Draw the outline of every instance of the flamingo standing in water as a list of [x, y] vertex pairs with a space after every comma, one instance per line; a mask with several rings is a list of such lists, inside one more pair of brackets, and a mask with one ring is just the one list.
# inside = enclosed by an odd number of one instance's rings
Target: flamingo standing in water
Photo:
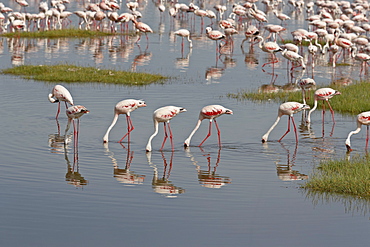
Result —
[[270, 128], [267, 132], [267, 133], [263, 135], [262, 139], [262, 143], [266, 142], [270, 133], [275, 127], [278, 123], [283, 115], [287, 115], [289, 117], [288, 122], [288, 128], [284, 135], [277, 141], [280, 142], [290, 131], [290, 120], [292, 120], [293, 125], [297, 144], [298, 142], [298, 136], [296, 126], [294, 120], [293, 114], [294, 114], [303, 110], [306, 110], [311, 108], [307, 105], [296, 102], [287, 102], [282, 104], [280, 104], [278, 112], [278, 116], [275, 122]]
[[206, 34], [208, 38], [216, 41], [216, 53], [218, 53], [219, 49], [218, 51], [218, 43], [217, 41], [223, 39], [227, 38], [226, 37], [223, 33], [217, 30], [212, 30], [212, 28], [211, 27], [207, 27], [206, 30]]
[[109, 133], [116, 123], [120, 114], [124, 114], [126, 115], [127, 125], [127, 133], [120, 139], [119, 143], [121, 143], [125, 137], [130, 135], [131, 131], [133, 131], [134, 127], [132, 123], [130, 115], [132, 111], [133, 111], [140, 107], [145, 107], [146, 105], [144, 101], [142, 100], [130, 99], [126, 99], [128, 100], [123, 100], [117, 103], [114, 110], [115, 112], [114, 118], [106, 133], [103, 138], [103, 142], [106, 143], [108, 142]]
[[273, 63], [273, 69], [274, 67], [274, 63], [278, 62], [277, 57], [276, 59], [275, 53], [278, 52], [283, 51], [276, 42], [264, 42], [264, 38], [263, 37], [258, 35], [254, 38], [259, 42], [259, 47], [261, 50], [270, 54], [273, 56], [273, 60], [274, 61], [263, 64], [262, 67], [267, 66], [265, 65]]
[[132, 21], [135, 25], [135, 27], [140, 33], [139, 37], [135, 43], [138, 43], [140, 41], [141, 37], [141, 33], [143, 33], [147, 36], [146, 37], [148, 43], [148, 38], [147, 33], [153, 33], [153, 32], [149, 25], [146, 24], [142, 22], [138, 22], [137, 20], [133, 18]]
[[363, 112], [357, 115], [357, 126], [356, 130], [350, 132], [345, 142], [347, 149], [348, 152], [352, 151], [351, 146], [350, 139], [353, 134], [358, 134], [361, 130], [362, 125], [366, 125], [367, 129], [366, 140], [366, 148], [368, 147], [369, 135], [370, 116], [370, 111], [366, 112]]
[[224, 114], [233, 114], [233, 111], [224, 107], [220, 105], [209, 105], [204, 107], [203, 107], [200, 112], [198, 121], [195, 127], [189, 136], [184, 142], [184, 146], [186, 147], [190, 146], [190, 142], [192, 137], [198, 129], [200, 126], [201, 122], [205, 119], [209, 119], [210, 123], [209, 124], [209, 131], [207, 135], [204, 139], [199, 145], [199, 148], [206, 141], [211, 134], [212, 125], [212, 121], [214, 121], [216, 127], [218, 132], [218, 141], [220, 148], [221, 146], [220, 131], [218, 125], [216, 121], [216, 118]]
[[192, 40], [190, 38], [190, 31], [186, 29], [180, 29], [174, 32], [174, 34], [178, 36], [182, 37], [182, 48], [183, 50], [184, 42], [184, 38], [186, 37], [189, 43], [189, 47], [192, 48]]
[[[67, 133], [70, 127], [71, 122], [73, 121], [74, 131], [74, 147], [76, 148], [78, 144], [78, 140], [79, 126], [80, 125], [79, 118], [85, 114], [90, 112], [90, 111], [86, 109], [86, 107], [79, 105], [75, 105], [77, 106], [73, 106], [69, 107], [66, 111], [66, 114], [68, 118], [68, 121], [67, 126], [65, 131], [64, 144], [67, 144]], [[72, 120], [77, 119], [77, 127], [74, 121]]]
[[58, 107], [56, 117], [57, 120], [60, 112], [60, 102], [63, 101], [65, 102], [66, 109], [68, 108], [67, 103], [68, 103], [73, 106], [73, 99], [70, 93], [64, 86], [60, 85], [55, 85], [52, 91], [48, 96], [49, 101], [52, 103], [58, 103]]
[[314, 103], [314, 107], [309, 111], [307, 118], [307, 122], [309, 123], [311, 122], [310, 118], [311, 114], [317, 107], [317, 102], [318, 100], [322, 100], [323, 102], [323, 115], [325, 111], [324, 108], [324, 101], [326, 101], [330, 109], [332, 116], [333, 121], [335, 124], [334, 116], [334, 112], [329, 102], [329, 99], [336, 95], [340, 95], [341, 93], [338, 91], [331, 88], [321, 88], [317, 90], [316, 90], [314, 94], [314, 99], [315, 99]]
[[316, 83], [314, 79], [310, 78], [303, 78], [305, 79], [300, 79], [298, 82], [299, 87], [302, 89], [303, 103], [304, 104], [306, 104], [306, 91], [316, 87]]
[[158, 133], [158, 124], [161, 122], [165, 123], [164, 124], [164, 134], [165, 134], [163, 142], [161, 147], [160, 150], [162, 150], [166, 141], [168, 137], [167, 129], [166, 128], [166, 124], [168, 125], [169, 135], [171, 143], [172, 151], [174, 151], [174, 146], [172, 136], [172, 132], [170, 126], [170, 120], [177, 115], [182, 112], [185, 112], [186, 110], [185, 108], [174, 106], [165, 106], [154, 111], [153, 116], [154, 127], [155, 131], [154, 132], [150, 137], [147, 144], [146, 149], [147, 153], [148, 152], [152, 151], [151, 141]]

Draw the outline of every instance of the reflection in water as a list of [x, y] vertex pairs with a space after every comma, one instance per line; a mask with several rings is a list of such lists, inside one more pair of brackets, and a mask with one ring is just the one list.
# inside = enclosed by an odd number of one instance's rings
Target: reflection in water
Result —
[[292, 168], [295, 164], [298, 145], [296, 142], [292, 156], [290, 153], [290, 150], [286, 148], [284, 144], [280, 143], [283, 148], [286, 151], [287, 155], [287, 163], [285, 164], [279, 164], [277, 161], [276, 164], [277, 174], [279, 178], [280, 179], [284, 181], [300, 180], [304, 180], [308, 179], [308, 175], [303, 174], [299, 173], [300, 172], [292, 169]]
[[151, 158], [152, 152], [146, 152], [148, 163], [153, 169], [154, 171], [152, 182], [152, 185], [153, 191], [166, 197], [167, 198], [176, 198], [178, 194], [182, 194], [186, 191], [182, 188], [174, 185], [169, 179], [172, 167], [173, 158], [174, 152], [171, 152], [171, 155], [169, 163], [168, 163], [166, 158], [165, 157], [163, 152], [161, 151], [162, 158], [164, 163], [163, 174], [162, 176], [158, 175], [158, 167], [151, 162]]
[[68, 145], [64, 145], [64, 151], [65, 159], [67, 163], [67, 172], [65, 176], [65, 180], [66, 180], [68, 184], [74, 185], [77, 188], [83, 188], [83, 186], [88, 184], [88, 180], [87, 180], [81, 175], [79, 171], [78, 156], [78, 152], [75, 148], [74, 151], [73, 162], [72, 166], [71, 163], [68, 157], [67, 146]]
[[[291, 150], [285, 147], [284, 143], [280, 143], [281, 147], [285, 150], [283, 151], [286, 152], [287, 158], [286, 164], [281, 164], [279, 158], [276, 158], [277, 153], [272, 153], [273, 158], [275, 161], [277, 172], [277, 177], [283, 181], [305, 180], [308, 179], [308, 175], [303, 174], [298, 171], [293, 169], [295, 165], [297, 152], [298, 148], [297, 142], [294, 146], [293, 154], [291, 154]], [[267, 150], [269, 150], [267, 142], [266, 141], [263, 145], [263, 147]]]
[[117, 160], [113, 152], [109, 150], [108, 143], [104, 143], [104, 148], [106, 153], [111, 160], [114, 168], [114, 177], [119, 183], [123, 183], [125, 185], [132, 185], [143, 184], [143, 183], [145, 179], [145, 175], [135, 174], [135, 172], [131, 171], [130, 168], [133, 157], [134, 152], [130, 150], [130, 145], [129, 143], [127, 148], [122, 144], [120, 145], [124, 148], [122, 149], [127, 151], [126, 161], [125, 168], [119, 168]]
[[306, 197], [306, 198], [310, 200], [315, 207], [320, 204], [342, 203], [345, 209], [345, 213], [349, 214], [353, 214], [357, 213], [365, 216], [370, 213], [370, 198], [361, 198], [348, 195], [339, 194], [331, 193], [320, 192], [307, 189], [302, 190], [302, 192]]
[[[62, 154], [64, 153], [64, 135], [56, 134], [49, 134], [48, 139], [48, 145], [50, 148], [51, 153]], [[72, 134], [68, 135], [67, 136], [67, 143], [70, 143], [72, 140]]]
[[191, 162], [195, 165], [198, 175], [198, 180], [202, 187], [211, 188], [220, 188], [225, 185], [231, 183], [231, 179], [230, 178], [226, 176], [222, 176], [216, 173], [217, 167], [219, 166], [220, 160], [221, 148], [218, 149], [217, 157], [215, 163], [214, 161], [214, 165], [212, 165], [211, 159], [211, 153], [206, 153], [201, 147], [200, 149], [203, 154], [204, 158], [205, 156], [207, 160], [207, 169], [201, 169], [201, 167], [195, 159], [191, 152], [190, 153], [190, 148], [186, 148], [185, 151], [188, 157], [190, 157]]
[[132, 72], [136, 72], [137, 66], [143, 66], [148, 64], [152, 57], [152, 53], [147, 51], [147, 49], [146, 48], [144, 52], [142, 52], [140, 47], [139, 45], [140, 54], [136, 56], [135, 57], [131, 65], [131, 70]]
[[189, 49], [189, 50], [185, 57], [183, 52], [183, 50], [181, 54], [182, 56], [180, 58], [176, 58], [175, 62], [174, 60], [175, 66], [178, 69], [183, 69], [185, 71], [189, 68], [190, 56], [192, 53], [192, 49]]

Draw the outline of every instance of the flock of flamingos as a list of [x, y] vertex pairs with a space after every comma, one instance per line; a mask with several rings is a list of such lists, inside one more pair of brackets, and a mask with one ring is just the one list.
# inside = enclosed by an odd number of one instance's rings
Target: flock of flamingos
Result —
[[[370, 30], [367, 15], [370, 5], [366, 0], [340, 1], [319, 0], [315, 1], [291, 0], [285, 2], [281, 0], [261, 0], [274, 14], [281, 21], [281, 25], [273, 24], [267, 24], [268, 20], [265, 12], [257, 8], [256, 0], [248, 0], [243, 2], [235, 3], [229, 9], [224, 5], [218, 4], [214, 5], [215, 12], [209, 9], [203, 9], [192, 2], [188, 4], [173, 2], [164, 3], [160, 1], [155, 3], [161, 13], [167, 11], [172, 18], [182, 18], [194, 23], [195, 18], [201, 18], [201, 29], [204, 29], [204, 18], [209, 18], [212, 23], [205, 28], [207, 37], [216, 41], [216, 55], [226, 51], [232, 53], [234, 44], [232, 36], [242, 31], [245, 37], [241, 45], [247, 40], [251, 46], [257, 44], [261, 50], [271, 55], [271, 61], [262, 65], [271, 64], [272, 68], [277, 61], [276, 53], [280, 52], [291, 64], [291, 70], [300, 67], [303, 71], [306, 67], [303, 55], [302, 41], [309, 42], [307, 50], [312, 57], [328, 54], [330, 64], [335, 67], [340, 57], [354, 59], [361, 62], [361, 72], [366, 73], [367, 63], [370, 59], [370, 46], [367, 35]], [[148, 43], [148, 34], [153, 32], [150, 26], [141, 21], [142, 15], [138, 9], [139, 5], [138, 1], [125, 3], [129, 12], [118, 14], [121, 4], [114, 0], [103, 0], [97, 3], [88, 3], [84, 10], [72, 12], [66, 11], [66, 5], [70, 0], [52, 0], [49, 7], [49, 2], [39, 2], [40, 13], [32, 14], [25, 12], [28, 4], [25, 0], [14, 0], [21, 6], [22, 12], [15, 12], [0, 2], [0, 26], [3, 32], [8, 31], [8, 25], [11, 31], [30, 31], [32, 26], [38, 30], [61, 29], [69, 21], [68, 17], [75, 13], [80, 19], [78, 28], [117, 31], [117, 26], [121, 24], [121, 30], [128, 29], [131, 21], [134, 29], [140, 33], [136, 43], [140, 41], [141, 34], [145, 34]], [[311, 114], [317, 107], [318, 101], [327, 102], [334, 122], [334, 112], [328, 100], [341, 93], [331, 88], [319, 88], [314, 93], [314, 105], [311, 110], [305, 101], [305, 92], [316, 87], [314, 78], [304, 78], [297, 82], [303, 92], [303, 103], [295, 102], [287, 102], [280, 105], [277, 119], [271, 127], [262, 138], [262, 142], [266, 142], [270, 133], [278, 123], [283, 115], [288, 115], [288, 129], [279, 140], [280, 142], [290, 130], [290, 122], [292, 122], [297, 143], [298, 136], [293, 114], [301, 111], [310, 109], [306, 120], [309, 124]], [[74, 125], [75, 146], [77, 141], [78, 127], [73, 120], [89, 112], [85, 107], [73, 104], [72, 96], [67, 89], [60, 85], [56, 85], [49, 97], [50, 102], [54, 103], [58, 102], [57, 119], [60, 111], [60, 102], [64, 100], [67, 110], [68, 121], [66, 134], [72, 121]], [[168, 137], [170, 138], [172, 150], [174, 149], [169, 121], [179, 113], [187, 111], [184, 107], [167, 106], [158, 109], [153, 113], [154, 133], [149, 138], [146, 149], [149, 153], [152, 149], [151, 141], [157, 135], [159, 123], [164, 123], [165, 136], [160, 150], [162, 150]], [[209, 105], [201, 109], [198, 121], [194, 129], [184, 143], [184, 147], [189, 146], [192, 137], [200, 126], [202, 120], [209, 119], [209, 132], [199, 146], [203, 144], [211, 134], [213, 121], [218, 132], [218, 142], [221, 147], [220, 132], [216, 118], [224, 114], [233, 114], [232, 110], [226, 108], [220, 105]], [[283, 24], [291, 19], [281, 11], [286, 4], [299, 14], [307, 14], [308, 30], [298, 29], [291, 32], [293, 42], [280, 45], [276, 42], [279, 37], [283, 42], [280, 32], [287, 31]], [[115, 116], [102, 141], [108, 142], [109, 133], [116, 123], [120, 114], [126, 114], [128, 132], [121, 138], [120, 142], [127, 137], [130, 142], [130, 132], [134, 130], [130, 115], [135, 109], [146, 106], [144, 101], [132, 99], [120, 101], [115, 107]], [[357, 116], [357, 129], [349, 133], [345, 143], [348, 151], [352, 151], [350, 141], [351, 136], [360, 132], [362, 125], [370, 126], [370, 112], [363, 112]], [[184, 38], [188, 40], [190, 50], [193, 45], [190, 31], [186, 29], [178, 29], [174, 33], [182, 38], [182, 49], [184, 45]], [[219, 30], [212, 28], [215, 19]], [[367, 133], [366, 146], [370, 137]], [[267, 31], [268, 37], [262, 37]], [[200, 2], [201, 7], [206, 3]], [[72, 107], [67, 107], [68, 102]], [[227, 11], [231, 12], [226, 16]]]

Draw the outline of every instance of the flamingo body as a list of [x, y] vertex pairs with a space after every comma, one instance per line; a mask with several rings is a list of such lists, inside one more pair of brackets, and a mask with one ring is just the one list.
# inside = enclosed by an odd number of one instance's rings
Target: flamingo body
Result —
[[278, 140], [279, 142], [284, 138], [286, 134], [290, 132], [290, 121], [291, 119], [294, 127], [294, 129], [296, 138], [296, 142], [298, 142], [298, 137], [296, 127], [294, 120], [293, 115], [294, 114], [303, 110], [306, 110], [311, 108], [307, 105], [296, 102], [287, 102], [280, 105], [278, 111], [278, 116], [275, 122], [266, 133], [266, 134], [263, 135], [262, 139], [262, 143], [264, 143], [268, 140], [268, 136], [278, 123], [283, 115], [287, 115], [289, 117], [288, 122], [288, 129], [284, 135]]
[[315, 101], [314, 102], [314, 107], [310, 110], [308, 114], [307, 121], [309, 123], [311, 122], [310, 118], [311, 114], [317, 107], [317, 101], [321, 100], [322, 101], [326, 101], [328, 104], [330, 108], [330, 110], [332, 114], [333, 122], [334, 120], [334, 112], [329, 102], [329, 99], [336, 95], [340, 95], [341, 93], [338, 91], [331, 88], [321, 88], [317, 90], [316, 90], [314, 94]]
[[130, 133], [134, 128], [133, 124], [132, 123], [130, 115], [132, 111], [133, 111], [140, 107], [145, 107], [146, 105], [144, 101], [142, 100], [131, 99], [127, 99], [121, 101], [117, 103], [114, 110], [115, 114], [112, 122], [103, 138], [104, 143], [108, 142], [109, 133], [116, 123], [120, 114], [126, 114], [128, 132], [123, 136], [119, 142], [123, 142], [122, 141], [126, 136], [130, 134]]
[[76, 148], [77, 146], [78, 139], [79, 125], [79, 118], [83, 116], [85, 114], [89, 113], [90, 111], [86, 109], [86, 107], [79, 105], [69, 107], [66, 111], [66, 114], [68, 118], [68, 121], [67, 126], [65, 132], [64, 143], [67, 144], [67, 133], [70, 127], [71, 122], [76, 119], [78, 120], [78, 122], [77, 127], [74, 123], [74, 144]]
[[57, 119], [60, 112], [60, 102], [63, 101], [65, 102], [66, 108], [67, 110], [67, 103], [71, 104], [69, 105], [74, 105], [73, 103], [73, 99], [70, 93], [64, 86], [60, 85], [55, 85], [52, 91], [53, 92], [48, 95], [48, 98], [51, 103], [58, 103], [58, 108], [56, 116], [56, 120]]
[[148, 152], [152, 151], [152, 147], [151, 142], [154, 137], [158, 134], [158, 124], [161, 122], [165, 123], [164, 124], [164, 128], [165, 136], [160, 150], [162, 150], [168, 136], [166, 128], [166, 124], [168, 125], [170, 141], [171, 141], [172, 151], [174, 151], [173, 139], [172, 138], [172, 133], [169, 122], [174, 117], [180, 113], [186, 111], [186, 109], [182, 107], [172, 106], [166, 106], [158, 109], [154, 111], [153, 116], [154, 127], [155, 131], [154, 132], [150, 137], [147, 144], [146, 149], [147, 153]]
[[205, 119], [209, 119], [210, 122], [208, 135], [206, 137], [200, 144], [199, 146], [201, 146], [208, 138], [211, 134], [211, 129], [212, 121], [214, 120], [217, 130], [218, 130], [219, 146], [221, 146], [220, 137], [220, 132], [217, 123], [215, 119], [216, 118], [224, 114], [233, 114], [233, 111], [224, 107], [220, 105], [210, 105], [203, 107], [200, 112], [198, 121], [195, 127], [189, 136], [184, 142], [184, 146], [187, 147], [191, 144], [190, 143], [192, 137], [198, 129], [200, 126], [201, 122]]
[[185, 37], [186, 37], [189, 43], [189, 46], [191, 49], [192, 45], [192, 40], [190, 38], [190, 31], [186, 29], [180, 29], [174, 32], [174, 34], [178, 36], [182, 37], [182, 47], [183, 45], [183, 41]]

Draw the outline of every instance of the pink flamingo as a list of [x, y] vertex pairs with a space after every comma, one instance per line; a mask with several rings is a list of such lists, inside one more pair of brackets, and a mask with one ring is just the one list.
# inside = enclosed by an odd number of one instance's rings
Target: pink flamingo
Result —
[[305, 79], [300, 79], [298, 82], [299, 87], [302, 89], [303, 103], [304, 104], [306, 104], [306, 91], [316, 87], [316, 83], [314, 79], [310, 78], [303, 78]]
[[50, 102], [53, 103], [58, 103], [58, 107], [56, 117], [57, 120], [60, 112], [60, 102], [63, 101], [65, 102], [66, 109], [68, 108], [67, 103], [68, 103], [73, 106], [73, 99], [70, 93], [64, 86], [60, 85], [55, 85], [52, 91], [48, 96]]
[[273, 69], [274, 67], [274, 63], [277, 63], [278, 61], [275, 55], [276, 51], [277, 52], [283, 51], [282, 50], [276, 42], [264, 42], [264, 38], [261, 36], [256, 36], [254, 39], [259, 41], [259, 47], [261, 50], [270, 54], [273, 56], [273, 61], [268, 63], [263, 64], [262, 67], [266, 66], [268, 64], [273, 64]]
[[141, 33], [143, 33], [147, 36], [146, 37], [148, 43], [148, 38], [147, 33], [153, 33], [153, 32], [149, 25], [146, 24], [142, 22], [138, 22], [136, 19], [132, 19], [132, 21], [135, 25], [135, 27], [140, 33], [139, 37], [135, 43], [138, 43], [140, 41], [141, 37]]
[[357, 126], [356, 130], [350, 132], [345, 142], [347, 149], [348, 152], [352, 151], [351, 146], [350, 139], [353, 134], [358, 134], [361, 130], [362, 125], [366, 125], [367, 129], [366, 140], [366, 148], [368, 147], [369, 135], [370, 116], [370, 111], [366, 112], [363, 112], [357, 115]]
[[223, 33], [217, 30], [212, 30], [212, 28], [211, 27], [207, 27], [206, 30], [206, 34], [208, 38], [216, 41], [216, 53], [218, 53], [218, 46], [217, 41], [223, 39], [227, 38], [226, 37]]
[[127, 125], [127, 133], [120, 139], [119, 143], [121, 143], [125, 137], [130, 135], [131, 131], [135, 130], [134, 129], [130, 115], [132, 111], [133, 111], [140, 107], [145, 107], [146, 105], [144, 101], [142, 100], [130, 99], [126, 99], [128, 100], [123, 100], [117, 103], [114, 110], [115, 114], [112, 123], [107, 130], [107, 131], [103, 138], [103, 142], [106, 143], [108, 142], [109, 133], [116, 123], [120, 114], [124, 114], [126, 115]]
[[314, 107], [310, 110], [308, 114], [307, 121], [309, 123], [311, 122], [310, 118], [311, 114], [317, 107], [317, 102], [318, 100], [322, 100], [323, 102], [323, 115], [325, 111], [324, 108], [324, 101], [326, 101], [330, 109], [332, 116], [333, 121], [335, 124], [334, 116], [334, 112], [329, 102], [329, 99], [336, 95], [340, 95], [341, 93], [338, 91], [331, 88], [321, 88], [317, 90], [316, 90], [314, 94], [314, 99], [315, 99], [314, 103]]
[[192, 40], [190, 38], [190, 31], [186, 29], [180, 29], [174, 32], [174, 34], [178, 36], [182, 37], [182, 49], [184, 45], [184, 38], [186, 37], [189, 43], [189, 47], [192, 48]]
[[162, 150], [166, 141], [168, 137], [167, 129], [166, 128], [166, 124], [168, 125], [169, 135], [171, 143], [172, 151], [174, 151], [174, 147], [171, 128], [170, 127], [170, 123], [169, 121], [174, 117], [180, 113], [184, 112], [187, 110], [185, 108], [173, 106], [166, 106], [158, 109], [154, 111], [153, 116], [154, 127], [155, 131], [154, 132], [150, 137], [147, 144], [146, 149], [147, 153], [148, 152], [152, 151], [151, 141], [158, 133], [158, 124], [161, 122], [165, 123], [164, 124], [164, 134], [165, 134], [163, 142], [161, 147], [160, 150]]
[[[90, 112], [90, 111], [86, 109], [86, 107], [79, 105], [75, 105], [77, 106], [73, 106], [69, 107], [66, 111], [66, 114], [68, 118], [68, 121], [67, 126], [65, 131], [64, 144], [67, 144], [67, 133], [70, 127], [71, 122], [73, 121], [74, 131], [74, 147], [76, 148], [78, 143], [78, 139], [79, 127], [80, 123], [79, 122], [79, 118], [85, 114]], [[74, 121], [72, 120], [77, 119], [77, 127]]]
[[189, 136], [184, 142], [184, 147], [186, 147], [190, 146], [190, 142], [192, 137], [198, 129], [200, 126], [201, 122], [205, 119], [209, 119], [209, 130], [207, 135], [204, 139], [199, 145], [199, 147], [208, 139], [211, 134], [212, 125], [212, 121], [214, 121], [216, 127], [218, 132], [218, 143], [221, 148], [220, 130], [216, 121], [216, 118], [224, 114], [233, 114], [233, 111], [224, 107], [220, 105], [209, 105], [204, 107], [203, 107], [200, 112], [198, 121], [195, 127]]
[[263, 135], [262, 139], [262, 143], [266, 142], [270, 133], [275, 127], [278, 123], [283, 115], [287, 115], [289, 117], [288, 122], [288, 128], [284, 135], [277, 141], [280, 142], [290, 131], [290, 121], [291, 119], [293, 124], [296, 140], [297, 143], [298, 141], [298, 136], [296, 126], [294, 120], [293, 114], [294, 114], [303, 110], [306, 110], [311, 108], [307, 105], [296, 102], [287, 102], [282, 104], [280, 104], [278, 112], [278, 116], [275, 122], [270, 128], [267, 132], [267, 133]]
[[[292, 64], [291, 70], [295, 69], [296, 68], [301, 66], [303, 70], [304, 69], [306, 68], [304, 61], [304, 58], [302, 56], [295, 52], [286, 49], [280, 54], [282, 54], [284, 58], [288, 59]], [[299, 65], [295, 65], [293, 64], [297, 62], [299, 62]]]

